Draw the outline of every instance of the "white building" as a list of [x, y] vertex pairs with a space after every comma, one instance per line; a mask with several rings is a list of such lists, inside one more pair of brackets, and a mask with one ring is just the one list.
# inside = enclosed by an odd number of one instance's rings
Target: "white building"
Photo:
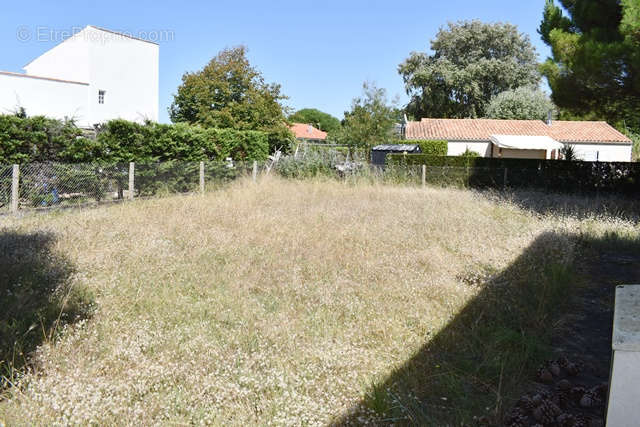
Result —
[[559, 157], [559, 151], [566, 144], [572, 145], [579, 159], [589, 161], [629, 162], [632, 158], [632, 141], [627, 137], [605, 122], [585, 121], [562, 121], [520, 120], [468, 119], [434, 119], [424, 118], [418, 122], [407, 122], [405, 132], [406, 140], [446, 140], [448, 144], [448, 156], [460, 155], [467, 150], [475, 152], [484, 157], [513, 158], [555, 159]]
[[119, 118], [140, 122], [146, 119], [158, 121], [159, 85], [159, 46], [155, 43], [92, 26], [88, 26], [24, 66], [25, 73], [0, 72], [0, 114], [10, 114], [22, 107], [29, 116], [42, 115], [58, 119], [73, 118], [79, 127], [91, 128], [96, 124]]

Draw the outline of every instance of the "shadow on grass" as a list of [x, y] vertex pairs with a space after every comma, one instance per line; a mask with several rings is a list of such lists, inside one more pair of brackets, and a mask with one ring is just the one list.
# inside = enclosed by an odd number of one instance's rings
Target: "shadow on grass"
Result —
[[574, 217], [580, 219], [596, 216], [602, 216], [613, 217], [631, 221], [636, 223], [640, 221], [640, 205], [635, 198], [612, 194], [605, 194], [601, 195], [595, 194], [577, 195], [531, 190], [511, 190], [506, 192], [490, 191], [484, 193], [491, 199], [501, 201], [509, 201], [522, 209], [545, 215], [550, 214]]
[[17, 372], [29, 363], [29, 355], [44, 341], [52, 338], [61, 326], [88, 317], [91, 307], [91, 299], [89, 295], [72, 286], [70, 278], [74, 270], [72, 265], [66, 257], [55, 250], [55, 235], [47, 233], [37, 233], [23, 234], [16, 232], [0, 232], [0, 300], [2, 304], [0, 311], [0, 391], [10, 385]]
[[[462, 309], [452, 321], [433, 337], [425, 337], [426, 343], [414, 356], [380, 382], [370, 388], [365, 398], [335, 421], [333, 425], [362, 425], [363, 418], [376, 417], [376, 424], [413, 425], [472, 425], [477, 423], [474, 417], [481, 417], [492, 425], [501, 424], [505, 413], [510, 409], [523, 390], [535, 376], [535, 372], [542, 361], [550, 355], [552, 341], [563, 318], [572, 307], [571, 302], [574, 296], [582, 295], [590, 281], [580, 263], [590, 262], [590, 257], [605, 249], [614, 252], [622, 250], [640, 254], [640, 237], [624, 237], [613, 235], [600, 239], [550, 232], [541, 235], [506, 269], [479, 284], [460, 278], [471, 286], [481, 286], [478, 295]], [[613, 277], [610, 283], [601, 283], [609, 288], [607, 293], [613, 293], [616, 281]], [[569, 256], [570, 248], [575, 248], [575, 256]]]

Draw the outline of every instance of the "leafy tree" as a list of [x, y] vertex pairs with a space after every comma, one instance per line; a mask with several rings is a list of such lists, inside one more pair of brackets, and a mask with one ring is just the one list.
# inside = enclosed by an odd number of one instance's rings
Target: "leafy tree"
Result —
[[570, 116], [603, 119], [621, 128], [628, 126], [636, 131], [640, 131], [640, 117], [637, 113], [640, 108], [640, 2], [636, 0], [560, 0], [560, 4], [568, 11], [568, 16], [564, 16], [562, 8], [551, 0], [547, 0], [539, 30], [541, 37], [552, 48], [552, 56], [541, 67], [542, 74], [548, 79], [552, 92], [552, 100]]
[[538, 85], [540, 78], [537, 68], [536, 52], [528, 37], [518, 32], [517, 27], [510, 24], [489, 24], [475, 21], [449, 23], [448, 29], [441, 29], [431, 43], [432, 55], [421, 52], [414, 52], [400, 65], [398, 70], [404, 81], [406, 90], [411, 99], [407, 107], [407, 112], [417, 117], [433, 117], [456, 118], [481, 117], [485, 115], [485, 109], [491, 98], [506, 90], [528, 85]]
[[632, 152], [632, 160], [636, 162], [640, 161], [640, 133], [628, 132], [627, 131], [627, 136], [633, 141]]
[[295, 123], [311, 124], [326, 132], [331, 133], [338, 131], [341, 125], [338, 119], [329, 114], [313, 108], [307, 108], [299, 110], [288, 117], [288, 121]]
[[379, 88], [374, 84], [366, 82], [363, 85], [363, 94], [352, 101], [351, 111], [345, 112], [345, 117], [342, 124], [342, 128], [335, 137], [337, 142], [351, 147], [368, 148], [377, 144], [388, 143], [396, 138], [393, 131], [394, 124], [397, 120], [398, 110], [395, 106], [395, 101], [390, 102], [385, 89]]
[[550, 110], [555, 110], [555, 106], [544, 92], [534, 87], [526, 86], [511, 90], [508, 90], [497, 95], [491, 99], [486, 109], [486, 117], [497, 119], [543, 120], [547, 117]]
[[251, 66], [246, 56], [246, 47], [241, 46], [223, 50], [200, 71], [185, 74], [169, 109], [170, 117], [173, 122], [183, 122], [200, 125], [207, 128], [230, 128], [238, 130], [256, 130], [268, 132], [271, 149], [285, 146], [294, 138], [287, 127], [281, 101], [287, 98], [281, 93], [281, 85], [265, 83], [262, 73]]

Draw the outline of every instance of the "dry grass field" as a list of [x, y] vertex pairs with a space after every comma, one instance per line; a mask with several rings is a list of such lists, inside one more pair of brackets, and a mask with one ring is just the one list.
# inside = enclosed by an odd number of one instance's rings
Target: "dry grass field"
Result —
[[[233, 425], [315, 425], [359, 423], [414, 423], [459, 424], [486, 413], [499, 419], [508, 399], [519, 389], [519, 381], [537, 364], [554, 317], [579, 283], [579, 257], [583, 243], [636, 239], [640, 229], [635, 223], [606, 216], [538, 213], [470, 191], [314, 181], [289, 181], [273, 178], [254, 184], [244, 181], [206, 195], [168, 197], [84, 210], [0, 219], [0, 266], [14, 274], [0, 274], [0, 291], [14, 293], [28, 282], [31, 293], [42, 284], [48, 291], [30, 311], [39, 319], [19, 336], [34, 337], [39, 345], [25, 374], [11, 370], [5, 361], [4, 371], [11, 384], [0, 402], [0, 424], [17, 425], [173, 425], [196, 424]], [[14, 344], [11, 363], [20, 365], [29, 346], [17, 350]]]

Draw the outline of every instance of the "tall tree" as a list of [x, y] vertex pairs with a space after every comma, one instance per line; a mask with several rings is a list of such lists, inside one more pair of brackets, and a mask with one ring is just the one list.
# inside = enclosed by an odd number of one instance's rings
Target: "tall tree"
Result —
[[497, 119], [539, 120], [547, 119], [549, 111], [555, 111], [555, 106], [545, 93], [539, 89], [534, 87], [523, 86], [519, 88], [502, 92], [491, 99], [486, 109], [486, 117]]
[[223, 50], [200, 71], [185, 73], [169, 110], [172, 122], [185, 122], [213, 128], [231, 128], [239, 130], [258, 130], [268, 132], [271, 149], [287, 143], [293, 138], [285, 123], [285, 117], [281, 103], [287, 97], [282, 94], [280, 85], [273, 83], [266, 83], [261, 73], [251, 66], [246, 56], [246, 47], [241, 46]]
[[297, 111], [293, 114], [289, 116], [288, 120], [291, 122], [298, 123], [311, 124], [317, 127], [321, 130], [330, 133], [332, 133], [340, 129], [340, 121], [332, 115], [313, 108], [306, 108]]
[[337, 142], [354, 147], [369, 148], [373, 145], [390, 142], [396, 138], [393, 132], [394, 124], [397, 120], [399, 110], [395, 107], [396, 101], [389, 101], [385, 88], [378, 88], [374, 83], [364, 82], [362, 95], [353, 100], [351, 110], [346, 112], [342, 128], [336, 135]]
[[432, 55], [421, 52], [414, 52], [400, 65], [398, 70], [404, 81], [407, 94], [411, 97], [406, 111], [417, 118], [423, 117], [463, 118], [484, 116], [486, 106], [492, 97], [506, 90], [528, 85], [537, 85], [540, 81], [535, 49], [527, 36], [520, 33], [514, 25], [501, 23], [489, 24], [475, 21], [449, 23], [447, 29], [441, 29], [431, 43]]
[[560, 0], [560, 4], [568, 12], [568, 16], [564, 16], [562, 8], [551, 0], [547, 0], [539, 32], [542, 38], [552, 49], [552, 56], [541, 67], [542, 73], [548, 79], [552, 92], [552, 99], [568, 116], [604, 119], [621, 128], [625, 125], [636, 131], [640, 130], [640, 117], [637, 113], [640, 108], [640, 2], [636, 0]]

